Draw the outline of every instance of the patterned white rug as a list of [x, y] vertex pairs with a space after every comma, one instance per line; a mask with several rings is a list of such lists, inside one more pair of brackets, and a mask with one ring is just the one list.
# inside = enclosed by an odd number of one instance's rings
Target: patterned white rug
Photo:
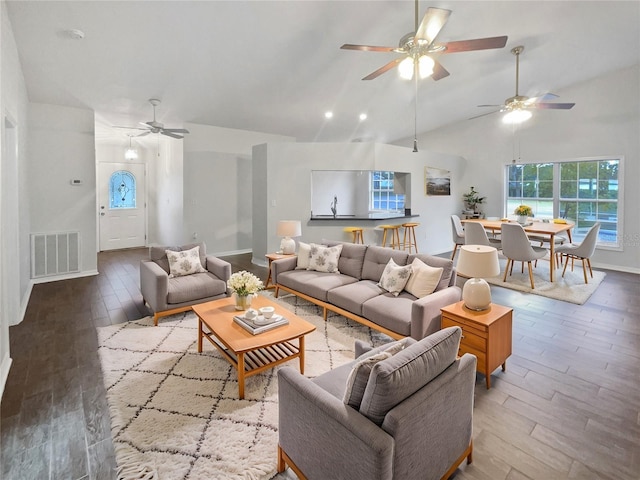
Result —
[[[277, 404], [277, 368], [246, 379], [245, 399], [239, 401], [236, 371], [219, 355], [214, 347], [205, 341], [202, 354], [197, 353], [197, 317], [191, 311], [165, 318], [154, 328], [152, 317], [98, 329], [99, 353], [111, 416], [112, 429], [119, 479], [268, 479], [276, 475], [276, 459], [278, 415]], [[333, 313], [325, 323], [318, 307], [290, 295], [276, 300], [318, 328], [306, 338], [305, 375], [313, 377], [353, 359], [355, 338], [378, 345], [391, 339]], [[285, 364], [298, 369], [298, 359]]]
[[[585, 303], [596, 290], [606, 275], [604, 272], [593, 270], [593, 279], [587, 271], [589, 283], [585, 284], [580, 260], [576, 262], [572, 272], [569, 264], [563, 279], [562, 274], [563, 265], [555, 270], [555, 282], [550, 282], [549, 277], [550, 264], [548, 256], [538, 261], [537, 266], [533, 268], [534, 282], [535, 289], [531, 289], [530, 281], [526, 262], [522, 273], [521, 261], [515, 263], [511, 276], [507, 276], [507, 281], [503, 282], [504, 271], [506, 264], [506, 258], [499, 254], [501, 272], [499, 276], [485, 279], [489, 284], [542, 296], [580, 305]], [[466, 279], [459, 277], [457, 285], [463, 284]]]

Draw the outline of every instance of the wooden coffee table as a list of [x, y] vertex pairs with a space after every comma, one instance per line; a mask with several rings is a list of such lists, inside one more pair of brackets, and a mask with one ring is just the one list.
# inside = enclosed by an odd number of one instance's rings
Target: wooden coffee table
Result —
[[233, 316], [244, 313], [236, 310], [234, 301], [231, 297], [192, 306], [199, 319], [198, 334], [198, 352], [202, 352], [203, 337], [207, 338], [231, 364], [238, 371], [239, 398], [244, 399], [244, 379], [295, 358], [299, 358], [300, 372], [304, 374], [304, 345], [305, 335], [315, 330], [315, 326], [274, 302], [262, 296], [252, 299], [252, 307], [257, 309], [264, 306], [274, 306], [276, 314], [284, 316], [290, 323], [256, 335], [251, 334], [233, 321]]

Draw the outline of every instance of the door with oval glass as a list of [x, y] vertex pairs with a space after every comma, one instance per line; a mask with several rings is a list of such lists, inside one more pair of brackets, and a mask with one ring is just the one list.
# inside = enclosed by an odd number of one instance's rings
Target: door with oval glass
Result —
[[100, 251], [137, 247], [145, 246], [146, 242], [146, 185], [145, 164], [120, 163], [99, 163], [99, 209]]

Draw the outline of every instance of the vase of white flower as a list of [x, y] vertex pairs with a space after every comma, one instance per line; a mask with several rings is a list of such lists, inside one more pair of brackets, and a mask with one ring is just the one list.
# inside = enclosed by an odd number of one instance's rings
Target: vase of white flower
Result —
[[264, 288], [263, 282], [254, 275], [246, 271], [233, 273], [227, 282], [227, 286], [234, 292], [236, 310], [245, 310], [249, 308], [251, 304], [251, 300], [258, 292]]

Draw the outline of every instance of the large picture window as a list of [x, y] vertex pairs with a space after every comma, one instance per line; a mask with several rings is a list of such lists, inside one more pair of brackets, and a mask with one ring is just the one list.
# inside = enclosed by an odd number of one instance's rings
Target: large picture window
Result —
[[511, 214], [518, 205], [523, 204], [531, 206], [536, 217], [547, 218], [564, 218], [576, 223], [573, 232], [573, 239], [580, 242], [590, 227], [597, 222], [601, 223], [598, 241], [599, 246], [619, 247], [621, 236], [621, 225], [618, 220], [621, 216], [622, 204], [622, 176], [620, 171], [622, 164], [621, 158], [599, 158], [545, 163], [517, 164], [507, 166], [506, 178], [507, 185], [506, 214]]
[[394, 193], [394, 172], [390, 171], [370, 171], [371, 178], [370, 187], [370, 211], [391, 211], [404, 212], [405, 198], [404, 194], [398, 194]]

